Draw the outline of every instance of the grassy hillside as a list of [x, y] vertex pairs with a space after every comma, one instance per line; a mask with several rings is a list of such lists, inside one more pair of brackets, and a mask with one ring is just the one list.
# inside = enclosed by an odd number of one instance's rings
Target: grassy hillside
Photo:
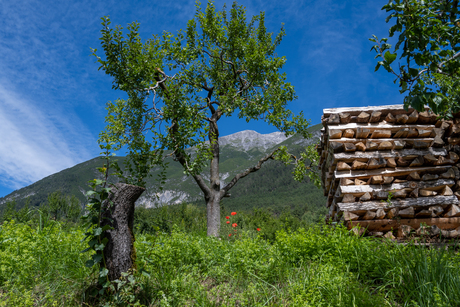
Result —
[[[242, 179], [231, 191], [232, 198], [225, 198], [223, 202], [226, 207], [241, 210], [256, 207], [271, 207], [276, 211], [281, 211], [283, 206], [289, 206], [308, 205], [313, 208], [322, 207], [325, 201], [320, 190], [315, 188], [312, 184], [295, 182], [292, 178], [292, 167], [287, 167], [277, 161], [270, 161], [263, 166], [261, 170]], [[67, 195], [75, 195], [83, 204], [85, 200], [84, 192], [88, 189], [88, 181], [101, 175], [95, 170], [97, 166], [102, 166], [103, 160], [95, 158], [47, 177], [31, 185], [14, 192], [4, 198], [0, 198], [0, 208], [9, 200], [16, 199], [19, 208], [23, 206], [28, 198], [31, 206], [38, 206], [46, 201], [48, 194], [58, 190]], [[263, 152], [254, 148], [248, 151], [244, 151], [231, 145], [221, 147], [221, 157], [220, 166], [223, 182], [231, 180], [232, 176], [255, 164], [262, 157], [275, 148], [270, 148]], [[188, 200], [200, 205], [204, 203], [201, 192], [192, 178], [188, 178], [183, 174], [183, 170], [179, 163], [171, 160], [167, 172], [167, 181], [164, 187], [165, 193], [173, 196], [166, 198], [167, 203], [180, 202], [179, 194], [188, 194]], [[309, 141], [303, 140], [300, 136], [296, 135], [281, 143], [297, 154]], [[143, 194], [144, 201], [154, 200], [153, 195], [157, 190], [157, 184], [154, 180], [158, 172], [152, 171], [152, 177], [147, 185], [147, 191]], [[321, 125], [317, 125], [310, 128], [312, 132], [318, 134]], [[116, 157], [121, 166], [126, 157]], [[202, 176], [208, 177], [207, 171]]]

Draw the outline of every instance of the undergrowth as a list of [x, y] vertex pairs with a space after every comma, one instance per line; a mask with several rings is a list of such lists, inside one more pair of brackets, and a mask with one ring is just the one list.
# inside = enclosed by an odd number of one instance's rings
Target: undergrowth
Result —
[[292, 230], [280, 228], [274, 238], [266, 238], [249, 223], [244, 226], [238, 225], [238, 239], [223, 234], [221, 238], [210, 238], [205, 236], [198, 226], [195, 232], [186, 230], [179, 225], [172, 226], [167, 233], [154, 227], [149, 231], [138, 232], [136, 242], [138, 270], [116, 282], [118, 292], [97, 299], [91, 296], [91, 288], [94, 284], [96, 270], [84, 266], [90, 255], [80, 253], [84, 248], [82, 241], [84, 231], [79, 226], [63, 228], [60, 222], [54, 222], [42, 228], [11, 221], [0, 226], [0, 306], [362, 306], [457, 306], [460, 299], [459, 255], [451, 250], [428, 249], [424, 247], [398, 245], [389, 241], [381, 241], [354, 236], [341, 226], [314, 225], [306, 228], [302, 227]]

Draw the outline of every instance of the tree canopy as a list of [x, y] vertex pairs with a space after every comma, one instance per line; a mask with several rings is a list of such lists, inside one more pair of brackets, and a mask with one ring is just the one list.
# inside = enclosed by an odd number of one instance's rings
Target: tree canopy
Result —
[[[399, 83], [401, 93], [407, 93], [404, 99], [404, 105], [411, 106], [420, 111], [427, 105], [436, 113], [450, 118], [451, 114], [460, 111], [459, 99], [460, 63], [460, 28], [458, 0], [429, 1], [417, 0], [391, 0], [382, 9], [390, 13], [386, 21], [395, 21], [394, 25], [390, 27], [389, 32], [390, 38], [399, 33], [398, 42], [393, 46], [389, 44], [387, 38], [378, 39], [375, 35], [369, 40], [376, 43], [372, 48], [377, 54], [378, 62], [376, 66], [376, 71], [381, 67], [396, 76], [395, 82]], [[399, 50], [400, 62], [396, 61]]]
[[[152, 161], [156, 163], [163, 152], [169, 154], [183, 166], [185, 173], [192, 176], [203, 192], [208, 208], [208, 234], [217, 235], [220, 223], [219, 202], [240, 179], [257, 170], [269, 159], [278, 158], [287, 161], [293, 157], [298, 166], [296, 176], [301, 179], [310, 168], [304, 164], [307, 157], [312, 157], [315, 151], [311, 150], [298, 158], [290, 156], [284, 147], [260, 159], [255, 166], [237, 175], [223, 187], [219, 178], [219, 120], [235, 115], [248, 121], [261, 119], [289, 135], [298, 132], [308, 138], [307, 128], [309, 124], [302, 114], [296, 115], [287, 109], [288, 103], [297, 98], [293, 87], [287, 80], [286, 74], [281, 71], [287, 60], [274, 52], [285, 34], [284, 27], [276, 36], [266, 30], [264, 12], [247, 21], [245, 9], [234, 2], [230, 10], [217, 11], [213, 2], [209, 2], [203, 12], [198, 2], [195, 16], [187, 24], [186, 31], [180, 30], [175, 34], [164, 32], [142, 42], [139, 32], [139, 23], [135, 22], [128, 25], [126, 35], [120, 25], [110, 29], [111, 22], [109, 17], [104, 17], [101, 41], [105, 57], [99, 57], [96, 48], [93, 52], [104, 71], [113, 78], [113, 88], [126, 92], [128, 98], [108, 103], [107, 129], [101, 134], [104, 139], [116, 144], [116, 150], [126, 145], [132, 155], [141, 161], [134, 164], [142, 166], [140, 172], [147, 170]], [[200, 173], [205, 166], [210, 166], [210, 178], [208, 184]], [[195, 150], [187, 150], [193, 146]]]

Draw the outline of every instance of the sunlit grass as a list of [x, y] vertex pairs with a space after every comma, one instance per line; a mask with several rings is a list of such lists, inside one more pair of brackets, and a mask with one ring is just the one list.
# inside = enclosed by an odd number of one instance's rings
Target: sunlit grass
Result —
[[136, 240], [138, 270], [131, 281], [126, 281], [118, 294], [104, 297], [98, 301], [90, 297], [90, 291], [86, 291], [94, 281], [93, 271], [83, 265], [90, 255], [79, 252], [85, 248], [85, 243], [81, 241], [84, 231], [78, 227], [63, 229], [60, 223], [53, 223], [43, 229], [13, 222], [3, 224], [0, 229], [0, 306], [105, 306], [194, 306], [455, 306], [460, 300], [460, 290], [459, 257], [455, 252], [414, 246], [405, 246], [354, 236], [341, 227], [316, 226], [291, 232], [282, 230], [277, 233], [275, 241], [268, 241], [252, 229], [239, 229], [239, 238], [235, 240], [224, 237], [218, 239], [174, 229], [170, 234], [138, 234]]

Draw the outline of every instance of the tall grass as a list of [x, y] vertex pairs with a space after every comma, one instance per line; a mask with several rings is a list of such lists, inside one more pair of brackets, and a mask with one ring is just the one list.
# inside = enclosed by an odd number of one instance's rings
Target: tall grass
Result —
[[323, 225], [287, 230], [283, 227], [277, 231], [274, 239], [267, 239], [249, 223], [238, 226], [237, 235], [229, 237], [224, 233], [220, 239], [206, 237], [197, 225], [196, 233], [184, 226], [188, 223], [185, 215], [183, 225], [172, 226], [167, 233], [156, 228], [138, 234], [136, 238], [137, 260], [138, 269], [135, 274], [118, 282], [119, 293], [95, 300], [87, 290], [95, 279], [94, 272], [83, 265], [90, 255], [80, 253], [85, 247], [81, 241], [84, 231], [78, 227], [64, 229], [58, 221], [44, 227], [32, 227], [21, 223], [9, 222], [0, 226], [0, 306], [219, 306], [457, 306], [460, 298], [459, 256], [451, 250], [399, 245], [386, 241], [357, 237], [340, 226], [333, 228]]

